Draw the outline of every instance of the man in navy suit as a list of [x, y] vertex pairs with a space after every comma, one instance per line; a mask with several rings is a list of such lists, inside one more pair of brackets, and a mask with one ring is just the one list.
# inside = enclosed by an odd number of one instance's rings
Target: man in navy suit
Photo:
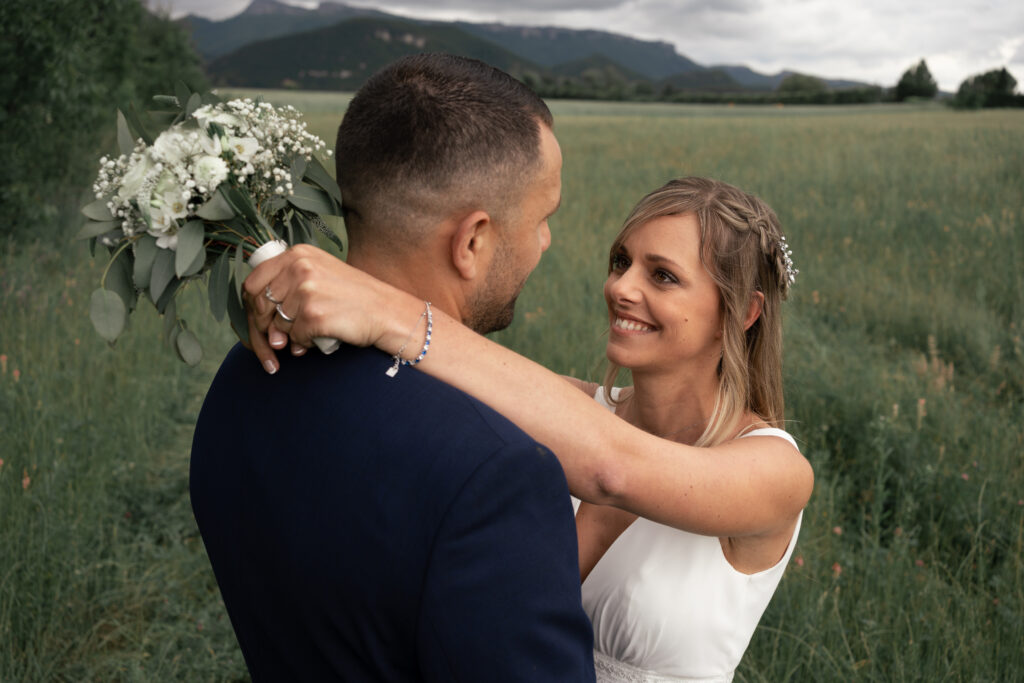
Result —
[[[390, 377], [392, 358], [374, 349], [342, 347], [335, 355], [283, 356], [268, 375], [251, 352], [237, 345], [224, 361], [199, 415], [192, 452], [191, 491], [194, 512], [237, 637], [254, 680], [436, 681], [594, 681], [591, 628], [581, 605], [575, 528], [565, 478], [554, 456], [501, 416], [469, 396], [406, 366]], [[514, 79], [477, 61], [442, 55], [424, 55], [402, 59], [371, 78], [352, 101], [338, 133], [337, 168], [346, 211], [350, 263], [419, 296], [483, 333], [510, 324], [516, 297], [550, 241], [547, 220], [559, 205], [561, 157], [546, 104]], [[425, 319], [404, 357], [415, 358], [425, 341]]]

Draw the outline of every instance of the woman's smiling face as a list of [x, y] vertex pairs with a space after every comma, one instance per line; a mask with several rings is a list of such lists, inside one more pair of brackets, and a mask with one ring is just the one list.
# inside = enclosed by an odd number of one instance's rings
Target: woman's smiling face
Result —
[[718, 287], [700, 260], [700, 225], [694, 213], [657, 217], [634, 229], [611, 256], [611, 269], [603, 290], [611, 322], [606, 354], [611, 362], [632, 370], [665, 370], [707, 363], [717, 364], [721, 356], [722, 322]]

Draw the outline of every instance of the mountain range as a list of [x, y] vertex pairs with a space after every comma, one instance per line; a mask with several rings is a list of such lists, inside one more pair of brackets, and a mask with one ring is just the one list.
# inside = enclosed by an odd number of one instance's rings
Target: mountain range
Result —
[[[703, 66], [681, 54], [668, 42], [642, 40], [606, 31], [436, 21], [403, 18], [380, 11], [325, 1], [313, 10], [270, 0], [254, 0], [242, 13], [218, 22], [191, 15], [178, 20], [189, 30], [196, 48], [205, 61], [208, 74], [215, 84], [248, 87], [295, 87], [325, 90], [353, 90], [383, 65], [405, 54], [442, 51], [478, 58], [529, 82], [551, 84], [565, 78], [623, 86], [643, 82], [651, 87], [720, 92], [771, 91], [792, 71], [766, 75], [740, 65]], [[831, 88], [838, 89], [865, 85], [854, 81], [821, 79]]]

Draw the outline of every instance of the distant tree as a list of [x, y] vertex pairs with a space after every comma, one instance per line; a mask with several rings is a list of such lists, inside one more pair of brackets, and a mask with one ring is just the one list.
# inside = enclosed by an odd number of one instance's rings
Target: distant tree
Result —
[[1024, 106], [1024, 97], [1015, 94], [1017, 81], [1005, 68], [1001, 68], [970, 77], [962, 82], [953, 100], [953, 106], [961, 108], [974, 108], [1008, 106]]
[[787, 76], [780, 82], [776, 89], [778, 93], [786, 95], [801, 95], [812, 96], [822, 94], [828, 92], [828, 87], [825, 82], [818, 78], [807, 75], [794, 73]]
[[0, 201], [5, 218], [0, 227], [0, 235], [17, 234], [45, 237], [57, 232], [61, 206], [75, 206], [95, 171], [101, 145], [113, 135], [116, 109], [134, 100], [145, 107], [153, 94], [173, 92], [174, 83], [180, 79], [197, 89], [206, 81], [184, 32], [169, 19], [152, 16], [138, 0], [3, 0], [0, 4], [0, 122]]
[[918, 64], [908, 69], [904, 72], [897, 85], [894, 93], [896, 101], [903, 101], [911, 97], [930, 99], [934, 98], [938, 91], [938, 87], [923, 58]]

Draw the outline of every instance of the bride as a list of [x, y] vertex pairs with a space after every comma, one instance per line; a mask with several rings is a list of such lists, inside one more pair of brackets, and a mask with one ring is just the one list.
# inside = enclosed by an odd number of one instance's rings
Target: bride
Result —
[[[813, 482], [811, 467], [785, 430], [781, 373], [781, 304], [797, 274], [774, 212], [760, 200], [725, 183], [701, 178], [682, 178], [653, 191], [636, 205], [611, 247], [604, 297], [609, 311], [608, 372], [603, 385], [563, 378], [479, 335], [439, 311], [434, 313], [431, 339], [419, 368], [483, 400], [550, 448], [558, 456], [575, 497], [583, 604], [593, 623], [598, 681], [730, 681], [792, 554]], [[256, 269], [244, 284], [253, 304], [252, 325], [269, 336], [252, 335], [255, 352], [265, 361], [291, 340], [293, 352], [302, 353], [315, 336], [330, 336], [414, 359], [424, 341], [423, 302], [311, 247], [298, 247]], [[285, 321], [259, 296], [269, 285], [275, 293], [294, 322]], [[621, 367], [631, 371], [632, 387], [614, 388]]]

